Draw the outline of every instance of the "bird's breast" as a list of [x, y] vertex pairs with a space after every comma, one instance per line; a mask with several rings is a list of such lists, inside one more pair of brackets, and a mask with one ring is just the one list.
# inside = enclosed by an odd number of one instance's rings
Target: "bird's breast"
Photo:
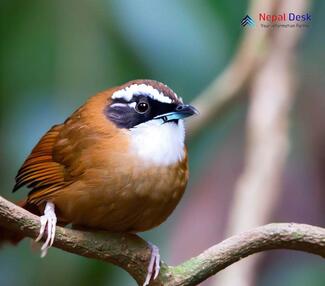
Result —
[[[75, 224], [98, 229], [103, 229], [111, 231], [144, 231], [160, 224], [170, 215], [178, 203], [185, 189], [188, 178], [187, 158], [168, 166], [159, 166], [152, 164], [146, 164], [140, 160], [137, 156], [131, 155], [127, 152], [116, 152], [105, 159], [104, 152], [98, 153], [93, 166], [86, 169], [81, 180], [70, 186], [71, 190], [65, 192], [57, 199], [57, 203], [65, 220]], [[97, 153], [102, 149], [97, 148]]]
[[184, 142], [185, 132], [183, 122], [181, 119], [177, 123], [171, 122], [163, 123], [159, 120], [151, 120], [135, 127], [130, 130], [129, 139], [130, 143], [129, 148], [129, 152], [138, 158], [139, 161], [146, 165], [161, 166], [172, 166], [183, 160], [185, 156], [184, 147]]

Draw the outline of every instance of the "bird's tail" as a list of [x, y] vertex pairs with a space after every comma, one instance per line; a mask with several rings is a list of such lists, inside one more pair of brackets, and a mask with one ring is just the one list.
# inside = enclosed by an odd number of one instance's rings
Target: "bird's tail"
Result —
[[[15, 232], [14, 232], [11, 230], [4, 227], [0, 226], [0, 247], [4, 244], [8, 243], [11, 244], [15, 245], [19, 243], [24, 237], [21, 233]], [[16, 203], [16, 204], [21, 207], [28, 210], [28, 204], [26, 200], [23, 200]]]

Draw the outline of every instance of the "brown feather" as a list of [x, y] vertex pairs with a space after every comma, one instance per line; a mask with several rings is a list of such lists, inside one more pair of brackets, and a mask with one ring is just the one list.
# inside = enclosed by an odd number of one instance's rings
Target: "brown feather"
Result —
[[187, 155], [182, 161], [170, 166], [154, 166], [146, 167], [141, 160], [129, 151], [130, 135], [127, 130], [120, 129], [107, 119], [104, 113], [105, 107], [110, 103], [111, 95], [117, 88], [100, 93], [91, 98], [62, 124], [52, 127], [35, 147], [17, 174], [14, 191], [24, 185], [32, 189], [27, 198], [27, 203], [38, 207], [38, 211], [42, 212], [46, 200], [54, 203], [59, 223], [71, 223], [82, 226], [113, 231], [144, 231], [160, 224], [167, 218], [177, 205], [184, 191], [188, 178]]
[[64, 125], [56, 125], [51, 128], [40, 140], [34, 148], [31, 153], [25, 161], [23, 165], [18, 172], [16, 179], [16, 183], [14, 187], [13, 191], [17, 191], [21, 187], [25, 185], [30, 187], [31, 186], [53, 186], [64, 181], [64, 166], [57, 162], [53, 161], [53, 148], [60, 131]]

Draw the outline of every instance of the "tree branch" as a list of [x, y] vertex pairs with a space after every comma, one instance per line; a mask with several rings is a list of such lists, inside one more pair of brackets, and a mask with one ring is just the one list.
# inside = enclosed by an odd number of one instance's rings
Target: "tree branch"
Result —
[[[250, 83], [249, 105], [246, 128], [246, 140], [245, 163], [243, 171], [236, 184], [226, 229], [226, 237], [269, 222], [277, 206], [283, 191], [281, 184], [291, 143], [289, 131], [290, 127], [291, 111], [296, 95], [297, 76], [295, 67], [296, 61], [296, 47], [303, 34], [303, 29], [294, 29], [290, 32], [285, 29], [272, 29], [268, 45], [271, 51], [257, 69]], [[254, 285], [257, 275], [256, 267], [263, 256], [256, 255], [244, 264], [238, 264], [228, 271], [225, 271], [215, 279], [215, 285], [231, 286], [239, 284], [243, 286]], [[303, 14], [307, 12], [310, 3], [306, 0], [298, 0], [293, 3], [286, 1], [273, 1], [273, 3], [278, 2], [272, 13], [277, 14], [292, 8], [297, 14]], [[268, 11], [264, 7], [258, 11]], [[268, 1], [261, 1], [260, 5]], [[259, 29], [266, 29], [261, 27], [255, 27]]]
[[[150, 285], [161, 286], [175, 286], [196, 285], [223, 269], [241, 259], [254, 253], [272, 249], [290, 249], [304, 251], [325, 257], [325, 228], [300, 224], [278, 223], [263, 226], [232, 237], [210, 248], [199, 255], [175, 267], [169, 266], [162, 261], [160, 276]], [[126, 270], [140, 285], [143, 281], [145, 276], [150, 255], [150, 250], [145, 241], [136, 235], [130, 234], [115, 234], [104, 232], [89, 232], [57, 227], [54, 246], [71, 253], [112, 263]], [[0, 196], [0, 226], [22, 234], [28, 237], [36, 238], [39, 232], [40, 224], [38, 217], [6, 200]]]
[[[212, 122], [227, 110], [237, 100], [238, 96], [257, 69], [262, 60], [270, 51], [267, 46], [268, 38], [270, 34], [270, 29], [245, 29], [237, 49], [231, 61], [221, 74], [216, 77], [191, 103], [200, 111], [200, 116], [187, 119], [187, 132], [189, 137], [193, 137], [197, 135], [202, 128]], [[253, 1], [247, 15], [255, 15], [260, 11], [273, 11], [275, 6], [277, 5], [277, 1], [267, 0], [262, 1]]]

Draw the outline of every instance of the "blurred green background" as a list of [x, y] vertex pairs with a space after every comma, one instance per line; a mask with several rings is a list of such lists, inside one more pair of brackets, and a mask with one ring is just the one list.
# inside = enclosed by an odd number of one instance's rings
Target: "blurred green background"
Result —
[[[16, 173], [25, 158], [42, 134], [55, 124], [61, 122], [90, 96], [104, 89], [137, 78], [149, 78], [161, 81], [167, 84], [188, 102], [207, 86], [227, 65], [235, 53], [243, 31], [239, 24], [247, 9], [247, 1], [206, 0], [202, 1], [183, 0], [179, 1], [74, 0], [41, 1], [1, 0], [0, 5], [0, 81], [1, 119], [0, 126], [1, 138], [0, 159], [1, 179], [0, 194], [13, 201], [23, 197], [28, 192], [24, 189], [13, 195], [11, 191]], [[292, 129], [292, 146], [285, 179], [285, 186], [300, 189], [296, 194], [284, 194], [284, 200], [294, 203], [280, 205], [277, 220], [311, 223], [324, 226], [325, 184], [325, 116], [325, 42], [324, 31], [325, 1], [315, 1], [311, 10], [313, 19], [311, 27], [307, 29], [298, 49], [299, 96], [294, 109]], [[238, 165], [242, 158], [244, 139], [243, 133], [247, 102], [244, 95], [243, 100], [238, 101], [225, 115], [190, 142], [191, 182], [183, 201], [166, 224], [142, 236], [160, 246], [163, 259], [168, 262], [176, 258], [171, 258], [170, 242], [174, 240], [176, 222], [191, 204], [193, 193], [200, 190], [197, 183], [208, 174], [212, 176], [220, 170], [220, 157], [226, 160], [225, 180], [233, 180], [240, 172]], [[135, 285], [128, 274], [114, 266], [80, 257], [52, 248], [45, 259], [39, 259], [39, 253], [31, 250], [30, 241], [26, 240], [17, 247], [4, 247], [0, 252], [0, 285], [48, 285]], [[296, 285], [325, 285], [325, 272], [324, 261], [311, 255], [276, 251], [273, 255], [264, 259], [259, 270], [258, 285], [267, 286]], [[214, 224], [222, 229], [226, 214], [225, 210], [222, 216], [211, 217], [209, 223], [193, 221], [193, 228], [200, 226], [202, 231]], [[201, 251], [219, 240], [212, 237], [211, 243], [202, 247]], [[181, 253], [186, 258], [193, 254]], [[221, 207], [216, 199], [215, 208]]]

